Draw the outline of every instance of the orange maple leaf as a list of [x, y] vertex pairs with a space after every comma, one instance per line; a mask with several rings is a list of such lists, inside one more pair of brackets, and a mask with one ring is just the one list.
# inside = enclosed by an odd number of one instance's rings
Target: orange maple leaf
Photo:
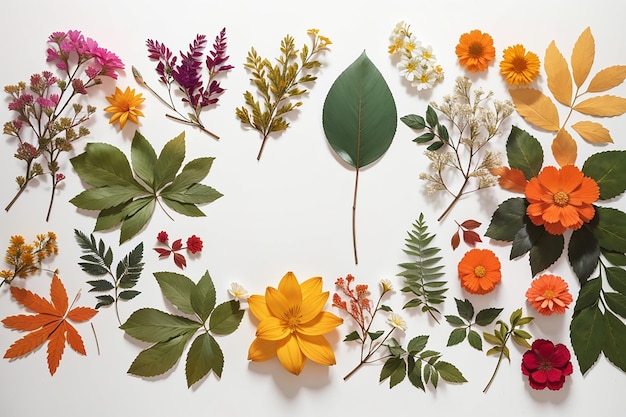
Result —
[[1, 321], [7, 327], [12, 329], [31, 332], [12, 344], [4, 354], [4, 358], [13, 359], [26, 355], [38, 348], [47, 341], [47, 358], [50, 374], [54, 375], [59, 365], [66, 343], [79, 354], [86, 355], [85, 348], [81, 336], [68, 320], [75, 322], [84, 322], [89, 320], [97, 314], [97, 310], [87, 307], [77, 307], [70, 309], [67, 294], [62, 282], [55, 273], [52, 279], [50, 293], [50, 301], [28, 290], [12, 286], [10, 290], [13, 297], [16, 301], [37, 314], [31, 315], [17, 315], [7, 317]]

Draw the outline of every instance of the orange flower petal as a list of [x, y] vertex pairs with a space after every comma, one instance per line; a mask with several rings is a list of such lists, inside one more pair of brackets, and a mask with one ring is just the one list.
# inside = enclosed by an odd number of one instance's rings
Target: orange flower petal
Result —
[[270, 313], [268, 309], [266, 304], [265, 297], [260, 295], [251, 295], [247, 300], [250, 311], [257, 319], [262, 320], [270, 316]]
[[290, 334], [287, 338], [276, 342], [276, 351], [278, 359], [284, 368], [293, 374], [298, 375], [300, 374], [304, 366], [307, 357], [301, 351], [299, 343], [294, 335]]
[[271, 316], [278, 317], [285, 317], [289, 315], [290, 310], [293, 310], [293, 302], [286, 297], [279, 291], [272, 287], [268, 287], [266, 290], [265, 300], [266, 304]]
[[276, 357], [276, 341], [270, 341], [258, 338], [255, 339], [250, 346], [248, 352], [248, 360], [251, 360], [257, 362], [265, 361]]
[[297, 333], [312, 336], [323, 335], [330, 332], [335, 328], [343, 323], [343, 319], [340, 318], [332, 313], [325, 311], [319, 313], [315, 318], [307, 322], [304, 322], [298, 326]]
[[336, 362], [334, 353], [328, 341], [322, 336], [311, 336], [299, 334], [296, 337], [301, 351], [307, 358], [319, 364], [330, 366], [335, 364]]
[[283, 277], [280, 282], [278, 287], [278, 291], [289, 301], [291, 305], [299, 305], [303, 297], [301, 288], [296, 277], [292, 272], [287, 272]]
[[270, 316], [260, 321], [257, 327], [256, 336], [263, 339], [268, 340], [278, 340], [283, 339], [289, 336], [291, 332], [289, 328], [284, 321], [278, 318]]
[[301, 286], [302, 298], [305, 299], [311, 295], [315, 295], [322, 292], [322, 277], [312, 277], [302, 282]]

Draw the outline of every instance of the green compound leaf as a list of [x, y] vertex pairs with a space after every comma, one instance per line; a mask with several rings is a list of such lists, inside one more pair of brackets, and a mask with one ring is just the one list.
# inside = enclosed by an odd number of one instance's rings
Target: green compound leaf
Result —
[[193, 342], [188, 353], [185, 368], [187, 384], [188, 388], [193, 385], [205, 376], [212, 370], [218, 377], [221, 377], [224, 364], [224, 358], [222, 350], [213, 337], [209, 333], [205, 333], [198, 336]]
[[134, 312], [120, 328], [133, 338], [146, 342], [165, 342], [175, 337], [189, 333], [193, 333], [201, 327], [201, 323], [182, 317], [163, 312], [159, 310], [151, 308], [143, 308]]
[[594, 154], [589, 157], [583, 165], [582, 171], [586, 176], [595, 180], [599, 187], [601, 200], [610, 199], [619, 195], [626, 191], [626, 164], [623, 163], [626, 159], [626, 151], [608, 151]]
[[366, 55], [364, 51], [335, 81], [331, 87], [325, 101], [322, 114], [324, 132], [329, 143], [337, 155], [356, 170], [352, 219], [353, 244], [355, 265], [359, 263], [356, 246], [356, 208], [359, 170], [379, 159], [389, 149], [397, 128], [397, 114], [395, 102], [390, 89], [379, 71]]
[[543, 149], [538, 140], [523, 130], [513, 125], [507, 141], [506, 148], [509, 165], [512, 168], [518, 169], [523, 172], [527, 181], [537, 176], [541, 170], [543, 163]]

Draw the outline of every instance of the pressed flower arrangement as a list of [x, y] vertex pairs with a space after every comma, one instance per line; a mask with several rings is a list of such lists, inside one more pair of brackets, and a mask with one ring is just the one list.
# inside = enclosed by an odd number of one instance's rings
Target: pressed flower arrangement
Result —
[[[213, 158], [201, 157], [182, 165], [189, 150], [184, 133], [165, 143], [159, 155], [139, 131], [135, 132], [127, 159], [124, 150], [106, 142], [90, 143], [70, 162], [87, 189], [70, 200], [81, 214], [95, 210], [96, 224], [91, 234], [74, 230], [74, 237], [82, 252], [78, 262], [87, 288], [96, 295], [95, 308], [70, 306], [58, 270], [47, 270], [41, 262], [58, 253], [55, 234], [40, 235], [29, 246], [20, 235], [12, 236], [0, 277], [7, 297], [36, 315], [10, 315], [2, 321], [8, 329], [32, 332], [9, 347], [4, 358], [20, 359], [46, 342], [49, 374], [56, 374], [65, 344], [85, 355], [84, 341], [72, 323], [86, 322], [108, 307], [114, 309], [121, 329], [140, 349], [126, 372], [145, 379], [162, 379], [174, 373], [182, 355], [186, 386], [195, 390], [209, 374], [220, 380], [228, 362], [246, 359], [229, 355], [227, 337], [241, 327], [247, 307], [254, 334], [246, 336], [248, 368], [265, 374], [274, 360], [286, 370], [275, 378], [308, 378], [310, 368], [341, 367], [347, 385], [367, 367], [379, 366], [377, 383], [392, 388], [404, 381], [428, 393], [444, 381], [455, 385], [469, 382], [459, 367], [443, 359], [449, 349], [468, 349], [473, 354], [498, 359], [483, 392], [488, 392], [506, 359], [514, 365], [505, 372], [519, 372], [519, 384], [535, 390], [559, 390], [566, 386], [577, 365], [584, 376], [602, 355], [626, 373], [622, 347], [626, 340], [626, 214], [617, 207], [626, 188], [625, 150], [601, 150], [577, 165], [577, 146], [567, 131], [570, 127], [589, 143], [609, 145], [614, 141], [606, 127], [589, 120], [568, 124], [573, 113], [594, 117], [614, 117], [626, 112], [624, 98], [602, 93], [619, 86], [626, 77], [626, 66], [606, 67], [590, 78], [595, 42], [589, 28], [581, 34], [567, 63], [553, 41], [542, 60], [548, 89], [555, 101], [539, 90], [541, 61], [520, 42], [497, 52], [493, 36], [477, 29], [460, 35], [457, 48], [437, 48], [438, 56], [455, 53], [464, 76], [456, 78], [453, 95], [428, 103], [423, 117], [411, 113], [399, 120], [421, 134], [414, 142], [429, 145], [424, 158], [432, 172], [420, 175], [430, 192], [445, 190], [453, 199], [438, 220], [442, 220], [465, 195], [496, 185], [519, 194], [496, 205], [485, 233], [479, 234], [478, 212], [451, 225], [456, 232], [444, 244], [458, 250], [462, 242], [470, 247], [463, 253], [441, 251], [441, 238], [420, 213], [404, 241], [402, 261], [383, 260], [400, 283], [397, 293], [391, 280], [383, 279], [375, 286], [346, 274], [336, 280], [333, 296], [320, 276], [299, 282], [291, 271], [275, 286], [253, 296], [238, 282], [228, 288], [205, 272], [197, 282], [181, 274], [163, 271], [154, 274], [165, 309], [141, 306], [151, 282], [139, 278], [147, 264], [193, 269], [201, 256], [220, 263], [209, 250], [222, 243], [199, 238], [205, 231], [200, 206], [223, 196], [201, 182], [212, 167]], [[352, 215], [354, 260], [358, 264], [356, 245], [356, 201], [360, 170], [378, 161], [390, 149], [397, 125], [396, 100], [381, 74], [364, 53], [332, 83], [322, 110], [320, 127], [336, 160], [356, 170]], [[287, 128], [310, 85], [331, 41], [312, 28], [312, 43], [298, 50], [289, 34], [283, 39], [277, 65], [259, 56], [252, 47], [244, 64], [259, 95], [246, 91], [243, 106], [236, 109], [236, 122], [261, 134], [260, 160], [266, 141]], [[215, 39], [214, 50], [204, 57], [205, 36], [199, 34], [179, 57], [160, 42], [146, 41], [161, 83], [167, 88], [168, 117], [214, 136], [200, 120], [200, 113], [215, 105], [223, 91], [217, 76], [233, 69], [227, 62], [225, 29]], [[420, 101], [434, 85], [443, 81], [443, 72], [430, 46], [419, 42], [406, 23], [400, 22], [391, 34], [389, 52], [400, 60], [395, 69], [420, 93], [406, 91]], [[98, 63], [89, 73], [116, 79], [122, 61], [72, 30], [55, 38], [48, 58], [63, 70], [63, 52], [82, 54]], [[36, 147], [21, 142], [24, 116], [51, 108], [57, 97], [42, 91], [33, 105], [20, 84], [12, 94], [10, 110], [33, 108], [5, 126], [6, 135], [20, 140], [17, 158], [28, 163], [31, 177], [41, 175], [35, 161]], [[104, 110], [118, 135], [128, 122], [138, 124], [147, 103], [134, 89], [114, 87]], [[514, 309], [488, 306], [500, 295], [509, 293], [505, 268], [527, 256], [530, 269], [524, 293], [517, 296], [526, 306]], [[151, 237], [144, 236], [157, 205], [200, 222], [194, 233], [183, 234], [176, 223]], [[506, 144], [496, 141], [515, 112], [527, 122], [555, 134], [551, 150], [557, 165], [545, 164], [543, 144], [521, 128], [512, 126]], [[551, 341], [533, 321], [569, 318], [569, 341]], [[119, 246], [133, 239], [136, 246], [114, 265], [114, 249], [93, 234], [120, 227]], [[498, 101], [478, 87], [490, 70], [509, 90], [512, 101]], [[16, 280], [47, 271], [51, 277], [49, 300], [26, 288], [33, 280]], [[424, 333], [452, 327], [445, 346], [436, 347], [437, 339]], [[51, 74], [31, 78], [31, 93], [44, 84], [53, 87]], [[354, 363], [337, 363], [341, 348], [353, 354]], [[549, 271], [562, 258], [572, 274]], [[121, 320], [120, 305], [137, 307], [126, 320]], [[72, 82], [76, 94], [85, 94], [90, 83]], [[496, 251], [510, 243], [510, 259], [496, 256]], [[132, 71], [138, 83], [156, 94], [136, 69]], [[74, 119], [77, 127], [95, 114], [89, 106], [86, 116]], [[483, 209], [489, 199], [477, 194], [475, 204]], [[79, 48], [81, 44], [99, 52], [93, 58]], [[144, 257], [144, 244], [153, 246], [152, 257]], [[448, 297], [451, 289], [458, 290], [464, 299]], [[556, 105], [565, 105], [568, 113], [561, 118]], [[332, 336], [345, 330], [344, 344]], [[258, 277], [238, 276], [247, 285]], [[221, 290], [230, 300], [216, 303]], [[200, 74], [206, 68], [210, 76], [205, 84]], [[73, 47], [63, 43], [65, 38], [77, 40]], [[407, 332], [419, 327], [418, 336], [409, 337]], [[323, 369], [330, 381], [336, 371]], [[65, 176], [55, 170], [57, 185]], [[500, 159], [506, 152], [507, 166]]]

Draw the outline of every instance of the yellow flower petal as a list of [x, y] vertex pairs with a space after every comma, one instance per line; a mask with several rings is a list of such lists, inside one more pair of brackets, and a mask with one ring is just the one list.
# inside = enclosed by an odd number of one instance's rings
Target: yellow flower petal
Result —
[[298, 326], [297, 333], [304, 335], [313, 336], [322, 335], [328, 333], [343, 323], [343, 319], [327, 311], [323, 311], [316, 316], [313, 320], [303, 323]]
[[306, 323], [312, 320], [321, 312], [325, 305], [329, 295], [327, 291], [316, 295], [312, 295], [303, 300], [302, 305], [300, 309], [300, 323]]
[[328, 365], [326, 366], [334, 365], [336, 362], [334, 353], [327, 340], [322, 336], [308, 336], [300, 334], [296, 335], [300, 351], [309, 359], [322, 365]]
[[290, 311], [294, 311], [292, 300], [290, 300], [286, 297], [279, 291], [272, 287], [267, 287], [265, 298], [267, 307], [271, 316], [283, 318], [286, 317], [291, 316]]
[[276, 357], [276, 341], [270, 341], [258, 338], [256, 338], [249, 347], [248, 356], [248, 360], [259, 362], [268, 360]]
[[278, 291], [288, 299], [292, 305], [300, 303], [303, 297], [302, 291], [300, 285], [297, 280], [295, 276], [292, 272], [288, 272], [281, 280], [278, 287]]
[[284, 368], [290, 372], [296, 375], [300, 374], [304, 366], [306, 358], [300, 349], [298, 341], [294, 335], [290, 334], [289, 337], [276, 342], [276, 351], [278, 359]]
[[250, 311], [257, 319], [262, 320], [270, 316], [271, 315], [268, 309], [266, 304], [265, 297], [260, 295], [253, 295], [248, 298], [248, 304]]
[[312, 277], [303, 282], [301, 285], [302, 298], [305, 299], [310, 296], [322, 292], [322, 277]]
[[288, 326], [286, 326], [284, 321], [278, 318], [270, 316], [265, 318], [258, 324], [256, 334], [257, 337], [268, 340], [274, 340], [274, 341], [286, 338], [290, 335], [290, 330]]

